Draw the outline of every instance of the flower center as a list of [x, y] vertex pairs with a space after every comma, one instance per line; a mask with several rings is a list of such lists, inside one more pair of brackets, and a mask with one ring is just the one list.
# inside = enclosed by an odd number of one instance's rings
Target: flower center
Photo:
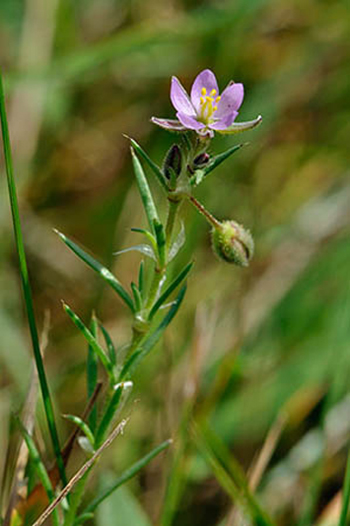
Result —
[[199, 117], [201, 121], [205, 124], [209, 124], [214, 121], [213, 114], [218, 109], [217, 105], [221, 98], [220, 96], [216, 96], [217, 92], [214, 88], [211, 90], [209, 95], [207, 95], [207, 90], [204, 86], [201, 91], [200, 104], [200, 112]]

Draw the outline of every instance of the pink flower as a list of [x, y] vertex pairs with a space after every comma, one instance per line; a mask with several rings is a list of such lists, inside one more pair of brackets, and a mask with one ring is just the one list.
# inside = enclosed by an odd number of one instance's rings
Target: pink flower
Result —
[[182, 131], [193, 130], [202, 135], [209, 134], [212, 138], [215, 131], [222, 133], [235, 133], [244, 129], [249, 129], [261, 121], [261, 117], [248, 123], [233, 124], [238, 114], [238, 110], [243, 102], [244, 92], [243, 84], [231, 81], [220, 96], [216, 78], [212, 70], [206, 69], [197, 76], [191, 88], [191, 95], [189, 96], [180, 82], [176, 77], [172, 77], [170, 96], [173, 105], [177, 111], [176, 115], [178, 120], [166, 119], [152, 118], [152, 122], [166, 129], [174, 131]]

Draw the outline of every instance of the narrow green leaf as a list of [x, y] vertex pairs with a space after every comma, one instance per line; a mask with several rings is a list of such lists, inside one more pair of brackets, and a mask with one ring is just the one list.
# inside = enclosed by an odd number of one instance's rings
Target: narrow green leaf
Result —
[[143, 259], [140, 263], [139, 269], [138, 280], [138, 288], [142, 299], [143, 301], [144, 295], [144, 262]]
[[230, 156], [234, 153], [241, 149], [245, 144], [240, 144], [234, 146], [230, 148], [224, 152], [213, 157], [205, 168], [202, 169], [203, 175], [205, 177], [216, 168]]
[[[93, 350], [89, 344], [88, 349], [88, 354], [86, 367], [87, 383], [87, 395], [89, 399], [95, 391], [97, 383], [98, 375], [98, 359], [96, 354]], [[89, 416], [89, 423], [93, 431], [95, 430], [97, 418], [97, 410], [96, 405], [92, 409]], [[98, 323], [95, 315], [93, 314], [90, 325], [90, 329], [93, 336], [97, 339], [98, 327]]]
[[146, 236], [146, 237], [149, 241], [155, 253], [157, 252], [157, 242], [155, 237], [152, 233], [145, 229], [137, 228], [133, 227], [135, 228], [131, 228], [132, 233], [133, 232], [140, 233]]
[[[39, 453], [34, 442], [34, 441], [20, 421], [19, 418], [17, 421], [21, 432], [28, 449], [28, 451], [31, 461], [36, 472], [46, 493], [50, 503], [54, 500], [55, 496], [53, 487], [52, 486], [50, 478], [42, 461]], [[58, 509], [55, 509], [53, 515], [53, 521], [55, 526], [59, 525]]]
[[99, 344], [97, 340], [81, 320], [68, 305], [62, 302], [65, 311], [71, 319], [76, 327], [78, 328], [85, 338], [93, 351], [97, 355], [110, 377], [113, 377], [112, 365], [104, 350]]
[[158, 251], [159, 263], [160, 268], [163, 268], [165, 264], [166, 258], [166, 240], [165, 231], [163, 225], [160, 223], [156, 223], [155, 221], [154, 226], [154, 227], [157, 243], [157, 247]]
[[70, 240], [67, 236], [55, 229], [53, 230], [57, 233], [64, 243], [81, 259], [91, 268], [101, 276], [112, 288], [121, 298], [126, 304], [133, 313], [134, 311], [134, 307], [133, 302], [131, 297], [121, 284], [117, 278], [105, 267], [86, 252], [74, 242]]
[[133, 139], [128, 137], [132, 145], [135, 150], [147, 163], [155, 175], [157, 179], [165, 191], [167, 192], [168, 190], [166, 179], [162, 171], [158, 166], [148, 155], [137, 142]]
[[84, 434], [89, 441], [92, 446], [94, 446], [94, 436], [90, 428], [87, 423], [83, 421], [80, 417], [74, 415], [68, 414], [64, 414], [63, 417], [73, 423], [80, 428], [80, 429]]
[[167, 448], [169, 447], [173, 440], [167, 440], [155, 448], [135, 463], [129, 468], [123, 472], [121, 476], [116, 480], [112, 486], [94, 499], [87, 507], [84, 511], [84, 514], [94, 512], [98, 506], [116, 490], [125, 483], [133, 477], [142, 469], [148, 464], [158, 455]]
[[154, 222], [160, 223], [157, 212], [150, 189], [142, 167], [140, 162], [133, 148], [131, 148], [132, 160], [134, 168], [134, 171], [141, 198], [145, 211], [151, 232], [155, 234], [154, 227]]
[[114, 255], [120, 255], [131, 251], [135, 251], [139, 252], [148, 257], [156, 261], [157, 259], [156, 255], [153, 249], [150, 245], [144, 244], [139, 244], [141, 245], [137, 245], [123, 249], [114, 253]]
[[132, 282], [131, 285], [132, 290], [134, 298], [135, 306], [136, 311], [139, 312], [142, 308], [142, 298], [139, 290], [135, 283]]
[[106, 343], [108, 354], [110, 360], [113, 365], [116, 365], [117, 359], [117, 352], [112, 339], [110, 335], [106, 329], [102, 324], [103, 323], [99, 322], [99, 325]]
[[41, 353], [32, 297], [25, 252], [19, 212], [16, 188], [14, 177], [10, 139], [6, 111], [2, 76], [0, 70], [0, 117], [3, 141], [3, 146], [8, 189], [12, 216], [15, 241], [18, 255], [20, 273], [28, 322], [31, 338], [34, 357], [43, 399], [44, 409], [51, 439], [56, 458], [57, 464], [63, 484], [67, 484], [67, 479], [56, 426], [52, 402], [49, 389]]
[[149, 320], [151, 320], [159, 309], [165, 302], [174, 290], [179, 286], [181, 282], [185, 279], [192, 268], [194, 262], [190, 262], [177, 276], [170, 284], [156, 302], [152, 308], [149, 315]]
[[113, 386], [114, 391], [112, 396], [108, 404], [105, 412], [97, 429], [95, 440], [95, 449], [99, 448], [102, 443], [104, 442], [106, 434], [112, 421], [115, 416], [118, 406], [121, 402], [122, 396], [125, 392], [129, 393], [133, 386], [133, 383], [129, 381], [125, 382], [122, 382]]
[[130, 374], [147, 354], [151, 351], [158, 341], [166, 328], [170, 323], [176, 314], [184, 297], [186, 290], [186, 286], [183, 286], [169, 311], [158, 326], [144, 341], [138, 349], [135, 350], [127, 360], [120, 374], [120, 378], [123, 379]]

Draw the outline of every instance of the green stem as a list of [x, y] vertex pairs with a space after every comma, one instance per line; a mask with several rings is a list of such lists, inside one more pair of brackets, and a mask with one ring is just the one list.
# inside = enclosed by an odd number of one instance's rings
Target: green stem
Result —
[[206, 219], [214, 228], [219, 228], [222, 224], [209, 212], [205, 208], [196, 198], [192, 196], [188, 196], [188, 197], [190, 201], [195, 207]]
[[35, 361], [41, 389], [48, 426], [56, 458], [57, 464], [63, 484], [66, 485], [67, 480], [56, 427], [53, 408], [40, 349], [38, 334], [35, 318], [33, 303], [23, 240], [18, 205], [14, 176], [9, 134], [6, 112], [2, 76], [0, 72], [0, 115], [3, 140], [3, 145], [8, 187], [16, 246], [18, 254], [20, 271], [26, 309]]

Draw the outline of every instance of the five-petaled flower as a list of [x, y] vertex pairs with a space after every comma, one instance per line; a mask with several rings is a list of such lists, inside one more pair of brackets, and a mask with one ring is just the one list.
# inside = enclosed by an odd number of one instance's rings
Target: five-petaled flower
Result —
[[213, 72], [208, 69], [204, 69], [196, 78], [192, 86], [190, 97], [180, 82], [176, 77], [172, 77], [170, 96], [173, 105], [177, 111], [176, 115], [178, 120], [168, 119], [152, 118], [152, 122], [166, 129], [173, 131], [182, 131], [193, 130], [202, 135], [208, 135], [213, 138], [214, 131], [221, 133], [236, 133], [253, 127], [260, 123], [261, 117], [246, 123], [234, 123], [238, 114], [238, 110], [243, 102], [244, 92], [243, 84], [231, 81], [220, 96], [216, 78]]

